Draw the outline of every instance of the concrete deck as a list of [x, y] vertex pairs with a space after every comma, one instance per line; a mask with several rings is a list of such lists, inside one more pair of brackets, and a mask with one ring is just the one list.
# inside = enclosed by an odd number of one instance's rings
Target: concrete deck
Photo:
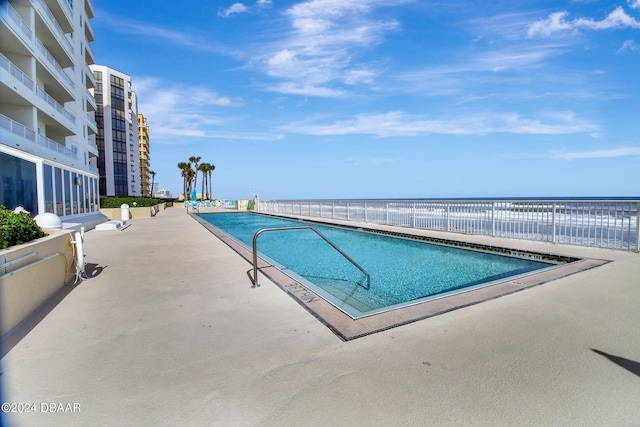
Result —
[[[2, 414], [1, 424], [22, 426], [179, 425], [318, 425], [380, 426], [397, 425], [640, 425], [640, 254], [503, 240], [500, 245], [614, 261], [602, 266], [499, 298], [347, 342], [338, 337], [277, 286], [262, 277], [260, 289], [251, 288], [248, 263], [186, 214], [185, 209], [169, 208], [153, 218], [135, 220], [123, 231], [93, 231], [86, 233], [85, 250], [89, 280], [67, 289], [20, 331], [5, 341], [1, 363], [2, 401], [29, 405], [35, 412]], [[496, 239], [465, 237], [481, 242]]]

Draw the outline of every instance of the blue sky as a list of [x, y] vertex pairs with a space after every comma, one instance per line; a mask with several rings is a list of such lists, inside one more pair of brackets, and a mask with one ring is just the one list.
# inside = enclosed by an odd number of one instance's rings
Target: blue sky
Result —
[[319, 0], [298, 1], [254, 0], [245, 2], [192, 0], [184, 3], [138, 0], [94, 0], [95, 61], [131, 75], [141, 111], [148, 118], [151, 132], [151, 168], [157, 173], [156, 181], [177, 195], [183, 187], [177, 163], [195, 155], [216, 166], [213, 176], [213, 195], [218, 198], [250, 198], [254, 189], [264, 199], [321, 198], [395, 198], [640, 196], [640, 0], [600, 1], [596, 0], [491, 2], [487, 1]]

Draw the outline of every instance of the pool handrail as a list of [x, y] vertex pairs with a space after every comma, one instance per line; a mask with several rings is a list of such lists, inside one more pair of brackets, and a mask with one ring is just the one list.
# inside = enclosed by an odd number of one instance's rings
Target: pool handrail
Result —
[[282, 227], [264, 228], [259, 230], [254, 234], [253, 241], [253, 283], [252, 288], [259, 286], [257, 278], [257, 239], [259, 235], [265, 232], [269, 232], [293, 230], [308, 229], [313, 231], [335, 249], [363, 273], [364, 273], [367, 279], [367, 283], [366, 287], [358, 283], [361, 286], [365, 287], [365, 289], [370, 289], [370, 274], [365, 270], [355, 261], [332, 242], [323, 234], [314, 227], [312, 226], [289, 226], [287, 227]]

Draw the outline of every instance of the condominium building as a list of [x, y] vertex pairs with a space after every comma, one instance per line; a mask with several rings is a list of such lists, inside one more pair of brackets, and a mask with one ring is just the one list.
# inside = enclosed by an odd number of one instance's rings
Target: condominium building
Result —
[[96, 111], [95, 115], [98, 132], [90, 137], [95, 140], [98, 150], [98, 167], [100, 176], [99, 181], [100, 194], [104, 196], [141, 196], [140, 173], [140, 155], [138, 141], [138, 125], [137, 102], [136, 93], [131, 89], [131, 76], [106, 66], [92, 64], [91, 68], [96, 83], [94, 93], [96, 104]]
[[65, 222], [82, 223], [85, 216], [97, 214], [99, 208], [97, 146], [89, 139], [98, 132], [94, 116], [96, 104], [91, 91], [95, 86], [95, 80], [89, 66], [94, 63], [94, 54], [90, 45], [95, 36], [90, 21], [95, 16], [91, 0], [0, 0], [0, 204], [12, 209], [21, 206], [34, 215], [46, 212], [56, 213]]
[[142, 196], [151, 196], [154, 191], [151, 187], [152, 183], [150, 165], [150, 147], [149, 128], [146, 117], [142, 114], [138, 113], [138, 127], [140, 166], [140, 172], [141, 192]]

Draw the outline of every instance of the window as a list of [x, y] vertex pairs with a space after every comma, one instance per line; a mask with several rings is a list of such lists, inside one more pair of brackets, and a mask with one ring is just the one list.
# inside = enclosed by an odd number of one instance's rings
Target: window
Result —
[[62, 170], [59, 168], [55, 168], [54, 173], [54, 187], [55, 207], [55, 214], [59, 216], [63, 216], [63, 204], [62, 199], [63, 201]]
[[65, 209], [65, 215], [71, 215], [72, 211], [71, 207], [72, 199], [72, 189], [70, 177], [70, 173], [67, 169], [64, 172], [64, 190], [65, 195], [64, 199]]
[[54, 213], [53, 185], [52, 166], [45, 164], [43, 167], [44, 194], [45, 200], [45, 212]]
[[31, 213], [32, 216], [37, 215], [37, 197], [36, 174], [36, 166], [34, 163], [0, 152], [0, 204], [12, 210], [19, 206], [21, 206]]

